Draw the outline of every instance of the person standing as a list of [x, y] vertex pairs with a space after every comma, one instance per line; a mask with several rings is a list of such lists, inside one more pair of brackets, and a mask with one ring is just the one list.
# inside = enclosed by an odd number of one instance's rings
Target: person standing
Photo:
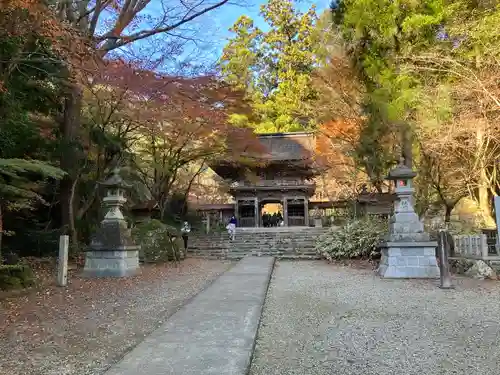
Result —
[[226, 228], [228, 231], [229, 236], [232, 241], [234, 241], [236, 232], [236, 227], [237, 221], [234, 215], [233, 215], [230, 220]]
[[181, 228], [182, 236], [184, 244], [185, 251], [187, 252], [188, 244], [188, 234], [190, 233], [191, 229], [191, 228], [188, 222], [186, 220]]

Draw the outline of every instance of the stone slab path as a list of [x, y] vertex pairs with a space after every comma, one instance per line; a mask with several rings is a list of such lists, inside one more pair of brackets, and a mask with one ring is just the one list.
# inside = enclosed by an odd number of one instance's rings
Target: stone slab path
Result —
[[165, 375], [169, 374], [196, 375], [245, 375], [249, 368], [261, 314], [275, 260], [270, 257], [249, 257], [242, 260], [229, 270], [177, 312], [163, 325], [149, 336], [106, 373], [106, 375]]

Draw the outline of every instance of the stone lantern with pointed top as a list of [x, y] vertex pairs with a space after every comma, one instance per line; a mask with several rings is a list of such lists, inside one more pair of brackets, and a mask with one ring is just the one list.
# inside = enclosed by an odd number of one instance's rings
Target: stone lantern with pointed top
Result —
[[435, 254], [437, 243], [429, 240], [430, 236], [425, 232], [424, 227], [413, 207], [413, 179], [417, 174], [404, 164], [404, 160], [401, 160], [399, 165], [395, 169], [391, 170], [387, 179], [395, 182], [395, 191], [397, 198], [394, 204], [394, 212], [390, 222], [389, 233], [382, 247], [382, 254], [378, 272], [380, 276], [387, 278], [438, 278], [440, 274]]
[[135, 244], [132, 238], [121, 209], [126, 201], [125, 192], [130, 186], [123, 181], [119, 174], [119, 170], [115, 169], [112, 174], [108, 179], [101, 183], [107, 190], [106, 195], [103, 199], [103, 205], [107, 211], [99, 228], [92, 238], [91, 243], [86, 253], [84, 276], [91, 277], [118, 277], [131, 276], [137, 274], [139, 270], [139, 251], [140, 247]]

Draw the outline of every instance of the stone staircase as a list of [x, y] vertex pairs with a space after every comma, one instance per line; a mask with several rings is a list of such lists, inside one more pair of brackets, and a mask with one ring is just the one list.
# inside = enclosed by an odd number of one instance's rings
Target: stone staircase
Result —
[[193, 233], [189, 238], [188, 256], [212, 259], [240, 259], [246, 256], [272, 256], [282, 259], [320, 259], [314, 248], [316, 238], [326, 232], [328, 228], [298, 227], [275, 227], [273, 228], [238, 228], [235, 240], [230, 242], [227, 232], [206, 234], [202, 233]]

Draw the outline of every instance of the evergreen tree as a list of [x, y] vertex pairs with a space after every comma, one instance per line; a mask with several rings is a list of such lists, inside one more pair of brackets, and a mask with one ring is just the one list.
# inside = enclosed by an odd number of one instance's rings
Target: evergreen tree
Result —
[[295, 10], [291, 0], [271, 0], [261, 7], [261, 15], [270, 28], [264, 31], [255, 26], [253, 20], [246, 16], [241, 16], [230, 30], [235, 34], [225, 47], [220, 63], [222, 75], [226, 81], [246, 91], [247, 97], [253, 105], [255, 119], [238, 113], [233, 116], [233, 122], [240, 125], [254, 127], [257, 132], [283, 132], [309, 129], [314, 126], [308, 115], [308, 109], [304, 104], [315, 100], [317, 94], [313, 88], [310, 76], [317, 63], [322, 46], [318, 43], [319, 35], [316, 29], [317, 17], [314, 6], [305, 13]]

